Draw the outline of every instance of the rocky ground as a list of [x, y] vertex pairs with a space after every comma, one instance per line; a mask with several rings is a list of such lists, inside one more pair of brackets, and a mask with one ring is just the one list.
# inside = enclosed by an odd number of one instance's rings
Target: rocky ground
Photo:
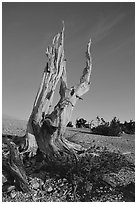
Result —
[[[126, 135], [120, 138], [98, 136], [92, 135], [86, 130], [67, 129], [66, 137], [71, 140], [81, 144], [85, 147], [90, 147], [89, 151], [81, 156], [77, 164], [73, 161], [67, 163], [63, 166], [59, 166], [54, 163], [48, 164], [39, 157], [36, 156], [30, 159], [28, 157], [24, 158], [24, 164], [27, 174], [30, 192], [24, 193], [15, 187], [14, 182], [9, 182], [4, 175], [2, 176], [3, 190], [2, 202], [7, 202], [70, 202], [72, 201], [77, 202], [108, 202], [130, 202], [135, 201], [135, 176], [134, 153], [134, 136], [130, 136]], [[25, 131], [25, 123], [15, 122], [15, 120], [11, 123], [9, 120], [3, 123], [3, 134], [23, 135]]]

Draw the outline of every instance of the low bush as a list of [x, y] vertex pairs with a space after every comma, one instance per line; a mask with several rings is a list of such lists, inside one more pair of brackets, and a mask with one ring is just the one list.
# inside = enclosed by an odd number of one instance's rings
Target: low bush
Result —
[[103, 120], [103, 123], [102, 123], [96, 127], [94, 127], [91, 129], [92, 133], [101, 135], [110, 136], [120, 136], [122, 131], [121, 132], [120, 122], [115, 116], [110, 123], [106, 122]]
[[81, 118], [79, 119], [77, 119], [76, 122], [76, 128], [81, 128], [85, 127], [85, 125], [87, 121], [85, 119]]
[[125, 121], [123, 125], [122, 123], [122, 131], [123, 131], [127, 134], [135, 134], [135, 122], [131, 120], [130, 121], [130, 122]]
[[[107, 148], [92, 148], [82, 156], [80, 156], [76, 164], [74, 161], [70, 160], [67, 161], [62, 165], [61, 166], [54, 162], [53, 165], [51, 162], [51, 165], [49, 169], [47, 168], [52, 175], [52, 176], [57, 174], [64, 178], [66, 178], [71, 188], [71, 197], [67, 196], [66, 200], [69, 201], [89, 202], [90, 201], [108, 201], [110, 197], [114, 195], [118, 198], [118, 195], [120, 192], [115, 191], [115, 187], [112, 191], [112, 187], [109, 183], [105, 183], [103, 179], [103, 175], [113, 174], [117, 174], [120, 170], [122, 168], [128, 168], [132, 171], [134, 171], [134, 165], [131, 163], [127, 161], [125, 156], [118, 153], [108, 151]], [[122, 198], [118, 201], [122, 201], [126, 198]], [[114, 197], [111, 201], [116, 201]], [[106, 198], [103, 196], [107, 194]], [[100, 189], [104, 189], [101, 192]], [[57, 169], [55, 173], [55, 170], [52, 169]]]
[[91, 129], [92, 133], [101, 135], [112, 136], [120, 136], [122, 132], [123, 133], [130, 134], [135, 134], [135, 121], [130, 120], [129, 122], [125, 121], [126, 122], [122, 123], [115, 117], [113, 118], [111, 122], [106, 122], [103, 118], [99, 118], [97, 115], [96, 120], [97, 121], [92, 120], [91, 123]]
[[67, 124], [67, 127], [73, 127], [73, 125], [71, 121]]

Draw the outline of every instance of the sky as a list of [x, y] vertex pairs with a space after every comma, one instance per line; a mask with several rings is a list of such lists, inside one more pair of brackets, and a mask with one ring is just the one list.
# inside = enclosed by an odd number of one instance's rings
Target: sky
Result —
[[[102, 117], [108, 122], [115, 116], [123, 121], [135, 120], [135, 3], [131, 2], [106, 2], [86, 2], [88, 3], [80, 2], [39, 2], [3, 2], [2, 5], [2, 114], [7, 115], [24, 120], [28, 120], [37, 91], [40, 83], [42, 74], [47, 60], [45, 53], [47, 46], [51, 44], [53, 38], [62, 28], [62, 19], [65, 23], [65, 54], [67, 59], [67, 63], [66, 67], [67, 71], [68, 85], [72, 86], [78, 83], [85, 65], [85, 53], [87, 44], [90, 38], [92, 39], [91, 51], [93, 63], [93, 68], [91, 78], [91, 85], [90, 89], [83, 97], [83, 101], [78, 101], [73, 112], [71, 120], [75, 123], [75, 120], [82, 117], [88, 121], [94, 120], [98, 116]], [[57, 89], [54, 97], [53, 106], [57, 103], [59, 97]]]

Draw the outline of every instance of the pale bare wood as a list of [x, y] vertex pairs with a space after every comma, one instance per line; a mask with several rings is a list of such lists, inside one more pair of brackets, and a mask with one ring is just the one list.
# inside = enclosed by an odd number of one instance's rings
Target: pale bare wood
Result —
[[[5, 135], [5, 136], [2, 137], [2, 171], [5, 176], [10, 184], [10, 181], [13, 186], [13, 183], [16, 187], [25, 192], [29, 192], [30, 190], [28, 183], [28, 182], [25, 170], [23, 165], [23, 161], [22, 157], [19, 153], [18, 145]], [[21, 139], [21, 140], [24, 138], [19, 137], [18, 140]]]
[[56, 86], [62, 74], [63, 69], [62, 65], [64, 60], [64, 26], [63, 29], [61, 33], [56, 35], [53, 40], [52, 45], [52, 46], [47, 48], [46, 54], [48, 58], [48, 61], [43, 74], [41, 83], [34, 103], [32, 112], [29, 119], [27, 126], [26, 135], [28, 142], [28, 147], [27, 151], [35, 155], [38, 147], [36, 140], [36, 133], [34, 133], [34, 128], [32, 127], [32, 123], [35, 122], [40, 129], [41, 125], [42, 115], [44, 113], [45, 115], [49, 113], [49, 110], [52, 104], [52, 102]]
[[[62, 31], [55, 36], [50, 47], [49, 46], [46, 53], [48, 61], [44, 70], [39, 88], [34, 102], [32, 112], [29, 118], [27, 126], [26, 135], [16, 141], [9, 141], [8, 138], [3, 140], [4, 144], [9, 150], [9, 154], [4, 154], [3, 161], [5, 171], [12, 175], [13, 179], [15, 179], [22, 190], [26, 191], [30, 190], [27, 181], [27, 177], [24, 170], [22, 161], [22, 157], [19, 151], [20, 147], [24, 150], [22, 154], [28, 151], [30, 156], [34, 156], [36, 154], [38, 149], [51, 159], [53, 162], [59, 158], [60, 162], [60, 152], [67, 154], [73, 155], [77, 160], [77, 153], [82, 153], [85, 149], [81, 145], [73, 143], [64, 138], [65, 134], [66, 127], [71, 118], [72, 113], [77, 101], [89, 90], [90, 86], [90, 77], [92, 69], [92, 62], [90, 50], [91, 44], [91, 39], [89, 42], [87, 47], [86, 56], [86, 66], [83, 71], [83, 73], [78, 84], [74, 87], [68, 88], [67, 82], [66, 65], [66, 61], [64, 53], [64, 25]], [[60, 99], [52, 112], [50, 111], [55, 91], [57, 84], [60, 80], [60, 90], [59, 88]]]
[[[89, 82], [92, 69], [92, 63], [90, 50], [91, 44], [91, 40], [90, 40], [87, 47], [86, 56], [87, 61], [86, 62], [86, 66], [80, 79], [80, 82], [75, 89], [74, 86], [68, 93], [67, 82], [66, 84], [67, 79], [66, 72], [66, 68], [64, 67], [63, 73], [61, 79], [60, 91], [59, 92], [61, 97], [59, 102], [55, 108], [53, 113], [52, 114], [52, 115], [57, 112], [58, 110], [59, 112], [58, 116], [56, 116], [56, 121], [55, 125], [58, 126], [58, 134], [54, 133], [53, 140], [55, 141], [52, 143], [56, 144], [59, 148], [60, 149], [64, 147], [65, 148], [64, 151], [68, 151], [72, 150], [76, 152], [78, 151], [82, 151], [83, 149], [80, 145], [72, 143], [68, 141], [64, 138], [64, 134], [66, 129], [66, 127], [71, 118], [72, 113], [75, 105], [80, 96], [81, 96], [86, 93], [89, 89], [90, 81]], [[52, 118], [54, 116], [51, 116], [51, 117]]]
[[[31, 116], [30, 117], [28, 123], [26, 134], [28, 141], [28, 147], [27, 151], [31, 154], [35, 156], [38, 146], [41, 151], [47, 155], [50, 155], [55, 153], [58, 154], [59, 152], [74, 153], [78, 152], [83, 151], [82, 145], [72, 143], [65, 139], [64, 136], [67, 124], [70, 121], [73, 110], [78, 99], [88, 91], [90, 86], [90, 77], [92, 69], [92, 62], [90, 50], [91, 44], [91, 39], [87, 45], [86, 58], [86, 66], [83, 71], [79, 84], [74, 87], [68, 88], [67, 85], [66, 64], [66, 60], [64, 54], [64, 25], [62, 31], [62, 32], [54, 37], [52, 44], [52, 46], [47, 48], [46, 54], [48, 58], [48, 62], [44, 71], [41, 83], [35, 100]], [[60, 88], [59, 93], [60, 95], [60, 99], [51, 114], [50, 111], [50, 107], [51, 107], [55, 89], [60, 79]]]

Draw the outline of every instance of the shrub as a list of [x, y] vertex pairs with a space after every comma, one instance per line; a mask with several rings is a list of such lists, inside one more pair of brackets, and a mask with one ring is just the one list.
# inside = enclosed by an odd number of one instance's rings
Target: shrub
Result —
[[92, 133], [102, 135], [109, 135], [109, 127], [105, 125], [100, 125], [96, 127], [95, 126], [92, 130]]
[[81, 118], [79, 119], [77, 119], [76, 122], [76, 128], [80, 128], [85, 127], [85, 125], [87, 121], [85, 119]]
[[[102, 148], [99, 149], [91, 147], [89, 150], [77, 158], [77, 162], [75, 163], [69, 156], [68, 160], [63, 160], [66, 162], [58, 163], [51, 163], [49, 170], [46, 166], [51, 175], [56, 174], [61, 176], [61, 178], [66, 178], [70, 186], [68, 187], [73, 190], [71, 190], [71, 196], [67, 196], [66, 200], [70, 202], [70, 201], [89, 202], [97, 200], [106, 201], [108, 201], [109, 195], [111, 199], [110, 193], [117, 195], [117, 189], [112, 191], [112, 186], [104, 180], [104, 175], [113, 175], [120, 171], [123, 168], [129, 169], [134, 172], [134, 165], [127, 160], [125, 156], [120, 154], [121, 153], [109, 152], [105, 147], [101, 149]], [[119, 185], [118, 180], [114, 179], [114, 180], [116, 187]], [[103, 195], [108, 195], [108, 198], [104, 197], [104, 200], [101, 200], [101, 199]], [[103, 190], [102, 194], [100, 191], [101, 187]], [[110, 190], [111, 187], [111, 192]]]
[[119, 119], [118, 120], [115, 116], [110, 123], [106, 122], [105, 121], [102, 117], [100, 121], [100, 124], [96, 127], [94, 127], [91, 129], [92, 133], [97, 134], [109, 136], [120, 136], [121, 132], [120, 122]]
[[121, 132], [120, 122], [119, 119], [118, 120], [115, 116], [110, 123], [109, 130], [109, 135], [116, 136], [120, 136]]
[[67, 127], [73, 127], [73, 125], [71, 121], [67, 124]]
[[122, 123], [122, 131], [123, 131], [127, 134], [135, 134], [135, 122], [131, 120], [130, 121], [130, 122], [125, 121], [123, 125]]

